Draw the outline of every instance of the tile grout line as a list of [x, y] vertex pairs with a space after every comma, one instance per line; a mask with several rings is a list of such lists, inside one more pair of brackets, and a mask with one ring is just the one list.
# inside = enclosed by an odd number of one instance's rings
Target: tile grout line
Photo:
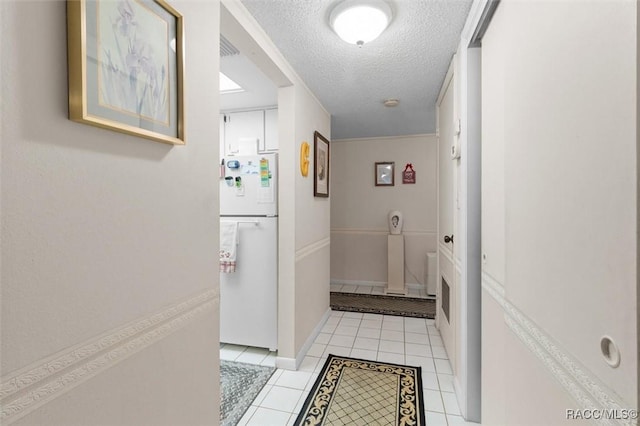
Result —
[[[447, 425], [449, 425], [449, 416], [462, 417], [447, 410], [444, 403], [444, 392], [442, 389], [442, 376], [450, 376], [450, 374], [442, 372], [436, 367], [436, 359], [449, 362], [448, 357], [442, 358], [436, 358], [434, 355], [434, 349], [432, 337], [440, 334], [436, 331], [434, 334], [429, 327], [433, 327], [433, 324], [425, 321], [426, 334], [419, 333], [415, 333], [415, 330], [410, 331], [411, 326], [407, 327], [406, 319], [402, 317], [401, 327], [395, 326], [388, 327], [390, 323], [398, 322], [395, 316], [390, 316], [380, 315], [380, 326], [374, 328], [362, 326], [365, 319], [377, 319], [372, 317], [365, 318], [364, 313], [357, 318], [343, 315], [347, 312], [343, 312], [337, 315], [332, 314], [331, 318], [335, 318], [337, 322], [330, 333], [323, 331], [322, 333], [330, 335], [326, 343], [313, 342], [324, 348], [321, 355], [308, 355], [304, 358], [309, 357], [317, 359], [314, 368], [310, 371], [303, 371], [309, 375], [306, 381], [303, 389], [294, 388], [273, 384], [269, 392], [276, 386], [289, 389], [300, 391], [301, 393], [294, 407], [294, 412], [275, 409], [258, 405], [256, 409], [248, 419], [243, 418], [245, 424], [250, 423], [254, 417], [258, 408], [262, 408], [277, 411], [282, 413], [289, 414], [288, 424], [295, 420], [293, 417], [298, 415], [296, 409], [302, 400], [303, 403], [311, 389], [307, 389], [309, 385], [315, 382], [321, 371], [321, 366], [326, 361], [325, 352], [334, 336], [339, 336], [352, 338], [352, 342], [348, 346], [330, 345], [346, 349], [350, 357], [353, 350], [365, 350], [375, 353], [375, 360], [377, 361], [381, 353], [387, 353], [397, 355], [402, 355], [405, 361], [407, 356], [411, 356], [423, 358], [429, 358], [434, 365], [434, 371], [428, 373], [433, 374], [438, 390], [425, 388], [423, 382], [423, 391], [428, 391], [438, 392], [443, 412], [425, 410], [443, 417]], [[343, 319], [358, 320], [357, 326], [343, 324], [343, 327], [351, 327], [355, 328], [355, 335], [335, 334]], [[380, 345], [383, 340], [389, 341], [395, 344], [402, 344], [403, 354], [395, 354], [392, 352], [380, 352]], [[407, 344], [423, 345], [427, 347], [432, 356], [414, 355], [407, 355]], [[376, 349], [355, 348], [355, 341], [360, 338], [372, 339], [376, 341]], [[400, 332], [402, 335], [402, 341], [383, 339], [382, 334], [383, 330]], [[407, 342], [407, 333], [419, 334], [424, 336], [424, 343], [412, 342]], [[378, 337], [374, 339], [369, 337], [359, 336], [360, 330], [378, 330]], [[248, 348], [244, 348], [237, 356], [241, 356]], [[386, 321], [384, 320], [394, 318], [394, 320]], [[383, 328], [386, 322], [388, 328]], [[445, 392], [449, 394], [455, 395], [455, 393]], [[441, 357], [443, 353], [438, 350], [440, 352], [439, 356]]]

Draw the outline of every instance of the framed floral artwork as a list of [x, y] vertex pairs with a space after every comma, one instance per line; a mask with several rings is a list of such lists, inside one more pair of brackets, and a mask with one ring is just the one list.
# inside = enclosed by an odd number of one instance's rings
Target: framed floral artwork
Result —
[[71, 120], [171, 144], [185, 144], [183, 78], [184, 73], [183, 44], [183, 16], [163, 0], [67, 0], [69, 87], [69, 116]]
[[329, 141], [317, 131], [314, 134], [314, 197], [329, 197], [329, 167], [330, 163], [329, 148]]

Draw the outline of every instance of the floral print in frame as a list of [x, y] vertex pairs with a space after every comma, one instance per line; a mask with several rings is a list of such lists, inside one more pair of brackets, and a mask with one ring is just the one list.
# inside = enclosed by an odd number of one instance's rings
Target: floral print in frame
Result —
[[170, 144], [184, 144], [183, 75], [183, 17], [164, 0], [68, 0], [69, 100], [70, 119]]

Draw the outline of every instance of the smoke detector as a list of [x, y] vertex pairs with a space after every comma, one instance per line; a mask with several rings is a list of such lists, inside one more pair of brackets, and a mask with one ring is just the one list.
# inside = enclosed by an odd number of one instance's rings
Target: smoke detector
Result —
[[397, 99], [387, 99], [383, 101], [384, 106], [389, 107], [395, 107], [399, 105], [399, 100]]

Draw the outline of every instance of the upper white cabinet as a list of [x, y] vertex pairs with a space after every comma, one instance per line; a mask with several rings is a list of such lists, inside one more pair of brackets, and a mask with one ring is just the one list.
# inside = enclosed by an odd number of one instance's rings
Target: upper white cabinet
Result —
[[223, 119], [224, 131], [221, 130], [221, 140], [224, 140], [224, 155], [254, 155], [260, 152], [272, 152], [278, 150], [277, 108], [265, 110], [235, 112], [223, 113]]
[[263, 151], [277, 151], [279, 147], [278, 140], [278, 109], [269, 109], [265, 111], [265, 134]]
[[226, 155], [250, 155], [255, 154], [260, 144], [264, 144], [264, 111], [257, 111], [235, 112], [225, 114], [225, 147]]

